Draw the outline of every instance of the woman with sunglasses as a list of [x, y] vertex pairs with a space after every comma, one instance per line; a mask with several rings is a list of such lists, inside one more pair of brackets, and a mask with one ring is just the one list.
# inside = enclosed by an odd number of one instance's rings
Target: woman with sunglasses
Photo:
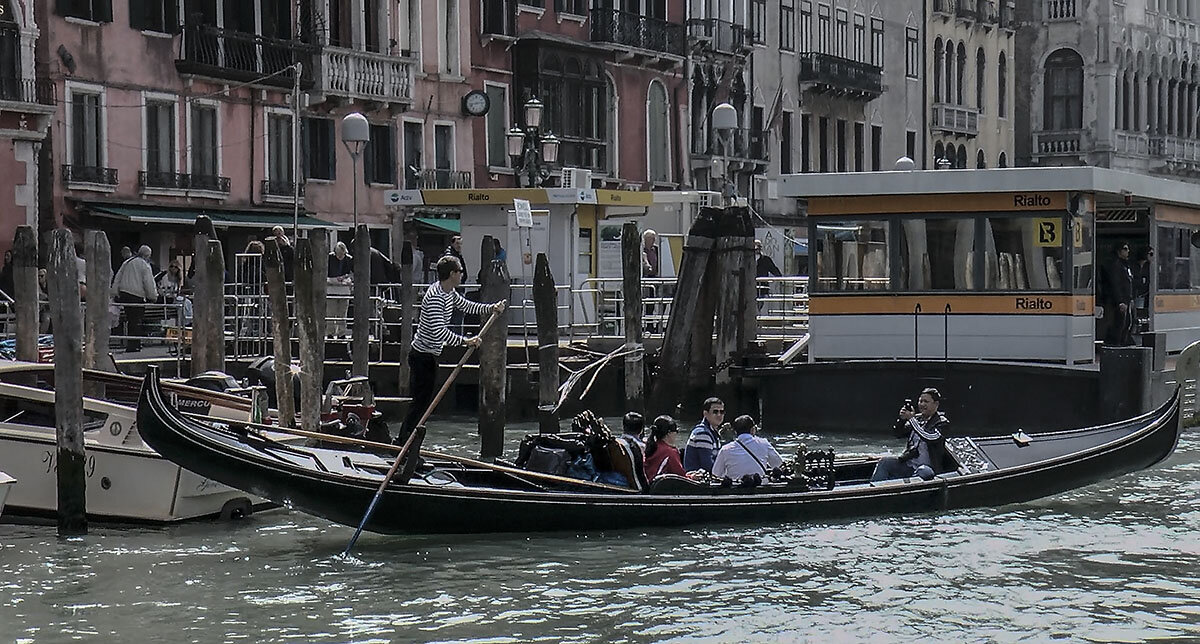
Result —
[[652, 482], [656, 478], [665, 474], [673, 474], [686, 477], [679, 452], [675, 445], [678, 434], [678, 426], [675, 420], [668, 415], [659, 415], [653, 422], [650, 436], [645, 445], [645, 453], [644, 468], [647, 481]]

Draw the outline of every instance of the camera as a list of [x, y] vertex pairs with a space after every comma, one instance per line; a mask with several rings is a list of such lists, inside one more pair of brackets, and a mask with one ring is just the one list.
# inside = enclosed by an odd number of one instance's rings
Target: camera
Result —
[[[903, 437], [908, 435], [908, 421], [903, 418], [898, 416], [892, 428], [893, 435], [897, 437]], [[905, 399], [902, 409], [915, 413], [914, 403], [913, 399]]]
[[905, 399], [904, 409], [915, 412], [915, 407], [913, 399]]

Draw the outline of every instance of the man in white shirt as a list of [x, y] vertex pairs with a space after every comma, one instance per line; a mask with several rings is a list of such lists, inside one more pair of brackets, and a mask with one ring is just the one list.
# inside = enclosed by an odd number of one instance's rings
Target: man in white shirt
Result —
[[763, 479], [767, 479], [769, 470], [780, 467], [783, 462], [782, 458], [766, 439], [757, 437], [757, 426], [749, 415], [743, 415], [736, 418], [732, 424], [737, 434], [736, 439], [722, 447], [718, 453], [713, 465], [712, 474], [718, 479], [728, 478], [737, 481], [746, 476], [757, 475]]
[[141, 350], [142, 325], [145, 311], [144, 303], [157, 301], [158, 291], [150, 263], [151, 249], [143, 244], [140, 250], [140, 254], [132, 256], [124, 261], [114, 277], [112, 286], [117, 293], [116, 302], [120, 304], [133, 304], [125, 308], [127, 326], [126, 351], [131, 352]]

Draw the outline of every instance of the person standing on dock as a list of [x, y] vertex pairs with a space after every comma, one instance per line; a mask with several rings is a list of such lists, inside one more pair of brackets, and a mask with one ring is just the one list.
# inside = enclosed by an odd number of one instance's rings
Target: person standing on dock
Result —
[[126, 352], [132, 352], [141, 350], [142, 323], [145, 313], [144, 304], [157, 301], [158, 291], [150, 261], [152, 252], [149, 246], [143, 245], [139, 250], [139, 255], [132, 255], [122, 263], [113, 280], [113, 288], [117, 293], [116, 302], [122, 304], [133, 304], [125, 308], [127, 327]]
[[1134, 284], [1133, 276], [1129, 263], [1130, 248], [1127, 242], [1121, 242], [1116, 248], [1116, 255], [1102, 269], [1100, 285], [1101, 303], [1104, 309], [1105, 335], [1104, 344], [1111, 346], [1129, 346], [1133, 344], [1132, 335]]
[[493, 303], [471, 302], [456, 290], [463, 278], [462, 264], [454, 256], [442, 256], [436, 266], [438, 281], [429, 286], [422, 299], [418, 324], [408, 358], [410, 370], [409, 390], [412, 400], [408, 413], [395, 442], [400, 445], [413, 430], [432, 401], [439, 357], [445, 345], [478, 347], [482, 341], [479, 336], [465, 337], [453, 332], [450, 327], [451, 313], [457, 311], [481, 315], [492, 312], [504, 312], [506, 300]]

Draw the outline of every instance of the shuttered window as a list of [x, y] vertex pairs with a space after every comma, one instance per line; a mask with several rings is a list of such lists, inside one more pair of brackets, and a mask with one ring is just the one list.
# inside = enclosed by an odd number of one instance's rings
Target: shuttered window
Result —
[[56, 13], [62, 16], [79, 18], [96, 22], [112, 22], [112, 11], [111, 0], [56, 0]]
[[305, 118], [302, 123], [303, 151], [305, 158], [305, 177], [314, 179], [331, 180], [336, 179], [336, 162], [334, 140], [334, 120], [324, 118]]
[[130, 14], [130, 26], [136, 29], [165, 33], [174, 33], [178, 31], [179, 24], [177, 0], [130, 0], [129, 4]]

